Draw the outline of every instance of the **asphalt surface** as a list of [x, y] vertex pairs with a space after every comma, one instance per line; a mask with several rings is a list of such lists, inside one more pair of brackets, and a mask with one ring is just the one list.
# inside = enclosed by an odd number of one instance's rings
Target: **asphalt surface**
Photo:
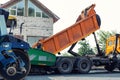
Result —
[[111, 73], [106, 71], [107, 70], [93, 70], [88, 74], [80, 74], [76, 73], [75, 75], [75, 73], [63, 75], [64, 74], [56, 74], [42, 75], [30, 75], [25, 78], [25, 80], [120, 80], [120, 72], [119, 71], [115, 71]]
[[[120, 80], [120, 71], [117, 70], [113, 72], [112, 73], [102, 69], [100, 70], [93, 70], [89, 72], [91, 73], [85, 74], [74, 73], [70, 74], [49, 74], [43, 75], [33, 74], [35, 75], [31, 74], [33, 75], [29, 75], [23, 80]], [[0, 80], [4, 80], [2, 79], [0, 78]]]

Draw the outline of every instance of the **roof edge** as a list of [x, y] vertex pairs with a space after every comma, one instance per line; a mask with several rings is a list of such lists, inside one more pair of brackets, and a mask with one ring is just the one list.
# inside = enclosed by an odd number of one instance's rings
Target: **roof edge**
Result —
[[41, 8], [44, 12], [48, 13], [49, 16], [53, 17], [54, 21], [54, 23], [58, 21], [60, 18], [50, 10], [39, 1], [37, 0], [31, 0], [31, 2], [35, 3], [37, 7]]
[[[37, 0], [29, 0], [36, 5], [36, 6], [40, 8], [51, 17], [53, 18], [53, 21], [54, 23], [58, 21], [60, 18], [50, 10], [39, 1]], [[19, 2], [23, 0], [11, 0], [1, 5], [0, 8], [7, 8], [13, 5], [14, 4]]]
[[[0, 6], [2, 8], [6, 8], [12, 5], [13, 4], [17, 3], [18, 2], [22, 0], [11, 0], [5, 3]], [[11, 5], [11, 3], [12, 3], [12, 4]]]

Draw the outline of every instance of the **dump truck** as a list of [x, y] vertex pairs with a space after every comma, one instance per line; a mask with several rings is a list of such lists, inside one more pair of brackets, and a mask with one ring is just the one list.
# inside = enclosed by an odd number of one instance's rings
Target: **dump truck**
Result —
[[[5, 10], [0, 8], [0, 75], [6, 80], [20, 80], [24, 78], [29, 73], [30, 69], [30, 62], [28, 54], [28, 51], [30, 47], [28, 43], [22, 40], [15, 37], [11, 34], [10, 35], [7, 31], [7, 27], [6, 25], [8, 20], [9, 12], [8, 12]], [[16, 21], [12, 21], [11, 24], [12, 25], [9, 25], [10, 27], [16, 24], [14, 22]]]
[[[88, 73], [91, 69], [92, 66], [96, 66], [96, 67], [100, 66], [104, 66], [104, 67], [106, 70], [111, 72], [112, 71], [116, 68], [117, 68], [120, 70], [120, 35], [118, 34], [114, 35], [116, 36], [111, 37], [106, 40], [106, 50], [105, 52], [100, 49], [97, 38], [95, 32], [100, 29], [101, 21], [100, 17], [96, 13], [94, 9], [95, 5], [96, 4], [93, 4], [89, 7], [88, 7], [82, 11], [79, 17], [77, 18], [76, 23], [58, 33], [46, 39], [41, 41], [41, 48], [36, 49], [35, 46], [29, 50], [29, 55], [31, 62], [32, 66], [31, 69], [31, 73], [38, 72], [42, 73], [51, 72], [58, 72], [63, 74], [70, 73], [73, 71], [76, 71], [80, 73]], [[91, 34], [95, 35], [94, 36], [95, 41], [97, 49], [97, 53], [95, 55], [91, 56], [81, 56], [77, 53], [73, 51], [73, 49], [78, 41], [83, 40], [88, 36]], [[65, 49], [70, 46], [71, 46], [69, 50], [68, 49], [68, 53], [72, 54], [74, 56], [58, 56], [55, 54], [60, 54], [60, 50], [61, 51]], [[39, 43], [35, 45], [38, 46]]]
[[[101, 22], [100, 19], [99, 15], [97, 15], [94, 9], [95, 5], [96, 4], [92, 4], [92, 5], [88, 7], [84, 10], [81, 13], [76, 21], [76, 23], [67, 28], [56, 34], [46, 39], [41, 41], [41, 47], [40, 49], [36, 49], [34, 44], [34, 48], [29, 49], [29, 55], [31, 62], [32, 66], [31, 67], [31, 73], [37, 72], [41, 72], [41, 73], [49, 71], [56, 71], [64, 74], [66, 73], [70, 73], [74, 70], [75, 72], [75, 70], [81, 73], [88, 73], [90, 71], [94, 61], [94, 58], [93, 60], [89, 57], [85, 56], [81, 56], [73, 51], [72, 50], [78, 41], [82, 40], [91, 34], [94, 34], [95, 36], [95, 31], [97, 31], [100, 27]], [[60, 54], [60, 50], [61, 51], [65, 49], [70, 46], [71, 46], [68, 52], [74, 56], [56, 56], [56, 54]]]

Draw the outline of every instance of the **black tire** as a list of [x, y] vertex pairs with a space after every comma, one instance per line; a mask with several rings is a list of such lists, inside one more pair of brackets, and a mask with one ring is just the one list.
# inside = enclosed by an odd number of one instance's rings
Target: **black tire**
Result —
[[[6, 80], [19, 80], [24, 79], [25, 76], [27, 76], [30, 70], [31, 64], [30, 66], [30, 61], [28, 56], [27, 53], [26, 53], [22, 51], [17, 49], [13, 49], [13, 51], [17, 57], [19, 56], [23, 61], [25, 64], [25, 66], [24, 66], [26, 70], [26, 72], [21, 74], [22, 73], [16, 73], [15, 75], [11, 76], [8, 75], [6, 71], [2, 68], [1, 70], [0, 68], [0, 75]], [[19, 65], [19, 64], [18, 63], [18, 65]]]
[[62, 58], [64, 59], [61, 59], [57, 66], [58, 71], [63, 74], [71, 73], [73, 68], [73, 64], [72, 60], [71, 60], [67, 58]]
[[99, 15], [97, 14], [96, 13], [96, 17], [98, 24], [99, 28], [101, 25], [101, 20]]
[[89, 72], [91, 69], [92, 64], [90, 60], [86, 57], [82, 57], [84, 58], [80, 58], [77, 63], [77, 68], [79, 73], [85, 74]]
[[110, 72], [111, 72], [116, 68], [112, 65], [106, 65], [104, 66], [105, 70], [106, 70]]

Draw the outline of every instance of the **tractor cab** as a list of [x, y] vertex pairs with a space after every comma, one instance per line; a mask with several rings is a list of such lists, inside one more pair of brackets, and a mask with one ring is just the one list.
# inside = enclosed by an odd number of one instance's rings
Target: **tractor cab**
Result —
[[9, 13], [6, 11], [0, 8], [0, 36], [7, 35], [8, 34], [7, 31], [6, 23], [8, 18]]
[[16, 19], [17, 21], [16, 17], [15, 17], [11, 15], [9, 17], [9, 12], [6, 11], [2, 9], [0, 9], [0, 36], [5, 35], [7, 35], [8, 33], [7, 32], [7, 28], [9, 28], [10, 29], [9, 34], [10, 34], [12, 34], [12, 31], [11, 31], [15, 26], [16, 28], [17, 23]]
[[116, 34], [116, 35], [109, 37], [106, 41], [106, 55], [116, 54], [116, 55], [120, 54], [120, 34]]

